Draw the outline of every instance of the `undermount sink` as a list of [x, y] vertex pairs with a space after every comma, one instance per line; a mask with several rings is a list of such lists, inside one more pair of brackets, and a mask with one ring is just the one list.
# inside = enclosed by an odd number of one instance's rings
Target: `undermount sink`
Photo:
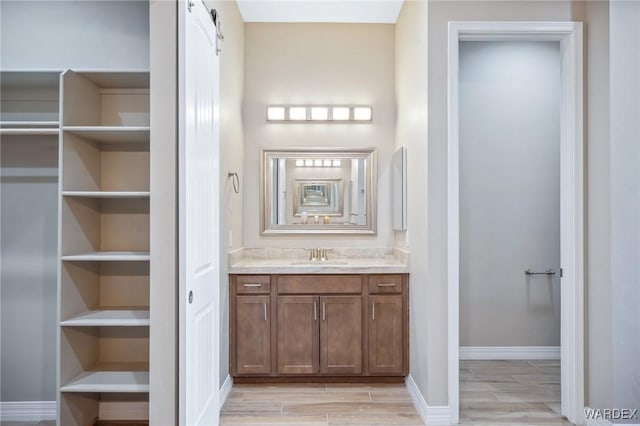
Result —
[[324, 261], [316, 260], [308, 260], [304, 261], [294, 261], [289, 264], [295, 266], [333, 266], [348, 265], [348, 262], [345, 260], [328, 260]]

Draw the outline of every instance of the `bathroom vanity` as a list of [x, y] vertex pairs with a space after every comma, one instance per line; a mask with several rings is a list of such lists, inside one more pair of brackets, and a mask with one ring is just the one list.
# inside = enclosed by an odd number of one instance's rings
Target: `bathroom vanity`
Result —
[[[253, 269], [246, 260], [244, 264], [230, 269], [243, 272], [230, 274], [230, 371], [236, 383], [271, 381], [377, 381], [400, 380], [408, 373], [408, 291], [409, 277], [400, 264], [363, 267], [354, 262], [318, 264], [292, 262], [287, 266], [264, 260], [262, 265], [256, 259]], [[362, 273], [366, 269], [373, 273]], [[261, 273], [251, 273], [252, 269]]]

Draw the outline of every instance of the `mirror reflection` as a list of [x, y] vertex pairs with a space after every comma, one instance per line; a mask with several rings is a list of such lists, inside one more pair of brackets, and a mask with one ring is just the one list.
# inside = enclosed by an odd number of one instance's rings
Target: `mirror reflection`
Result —
[[293, 215], [302, 218], [306, 211], [306, 217], [319, 214], [333, 216], [343, 216], [343, 179], [325, 179], [302, 178], [294, 180], [293, 194], [298, 194], [294, 198], [294, 202]]
[[262, 230], [264, 234], [279, 233], [375, 233], [376, 158], [374, 149], [340, 149], [334, 148], [330, 150], [318, 149], [293, 149], [263, 150], [263, 192], [262, 196], [263, 222]]

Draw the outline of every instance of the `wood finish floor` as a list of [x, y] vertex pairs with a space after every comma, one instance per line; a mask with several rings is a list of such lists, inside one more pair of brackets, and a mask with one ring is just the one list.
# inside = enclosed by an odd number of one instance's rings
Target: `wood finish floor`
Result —
[[405, 386], [401, 384], [362, 385], [358, 384], [314, 384], [294, 385], [281, 384], [277, 385], [235, 385], [221, 411], [221, 425], [369, 425], [424, 425], [415, 408]]
[[[279, 384], [275, 385], [235, 385], [222, 409], [220, 421], [221, 425], [306, 425], [379, 425], [394, 426], [423, 424], [404, 385], [398, 384], [365, 385], [351, 384]], [[460, 424], [484, 426], [555, 425], [572, 425], [560, 415], [560, 361], [460, 361]], [[2, 422], [2, 426], [53, 425], [56, 422], [25, 423]]]
[[[235, 385], [221, 412], [221, 425], [402, 425], [423, 425], [405, 386], [400, 384], [374, 385], [349, 385], [317, 384], [279, 385]], [[560, 415], [560, 361], [524, 361], [460, 361], [460, 424], [484, 426], [555, 425], [572, 425]]]
[[507, 425], [511, 426], [522, 425], [572, 425], [560, 415], [560, 362], [555, 360], [525, 361], [460, 361], [460, 425]]

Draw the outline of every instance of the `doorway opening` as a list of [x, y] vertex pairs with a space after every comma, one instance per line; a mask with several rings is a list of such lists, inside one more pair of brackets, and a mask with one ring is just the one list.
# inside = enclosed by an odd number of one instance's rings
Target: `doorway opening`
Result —
[[560, 139], [560, 95], [561, 75], [560, 46], [558, 41], [471, 41], [460, 41], [459, 52], [460, 272], [460, 423], [494, 420], [498, 417], [515, 423], [550, 422], [564, 424], [560, 412]]
[[[460, 343], [474, 349], [462, 352], [464, 367], [482, 370], [482, 363], [466, 359], [519, 358], [521, 362], [504, 363], [495, 372], [515, 371], [524, 375], [544, 373], [557, 367], [541, 362], [526, 362], [527, 356], [552, 359], [559, 352], [561, 369], [558, 411], [572, 423], [581, 423], [583, 414], [583, 236], [582, 48], [582, 29], [580, 23], [498, 22], [451, 22], [449, 28], [448, 225], [449, 405], [453, 425], [460, 420]], [[485, 308], [461, 312], [460, 296], [465, 302], [471, 298], [505, 302], [512, 316], [500, 316], [487, 302]], [[545, 89], [535, 86], [544, 73], [539, 67], [545, 56], [551, 62], [556, 61], [556, 70], [549, 68], [550, 79], [556, 73], [557, 80]], [[510, 63], [486, 62], [487, 53], [511, 49]], [[489, 83], [479, 85], [475, 78], [469, 79], [467, 65], [476, 63]], [[534, 56], [534, 49], [543, 55], [528, 65], [521, 62]], [[469, 287], [483, 280], [491, 282], [490, 288]], [[531, 102], [510, 103], [508, 97], [524, 99]], [[499, 233], [509, 243], [501, 246], [496, 238]], [[552, 224], [550, 229], [537, 229], [544, 221]], [[546, 117], [551, 121], [545, 124], [531, 122]], [[559, 329], [543, 335], [554, 323]], [[502, 126], [500, 121], [512, 121], [511, 126]], [[517, 193], [518, 185], [530, 194]], [[487, 129], [495, 131], [495, 137], [488, 137]], [[469, 237], [476, 237], [480, 240], [470, 244]], [[462, 379], [474, 374], [465, 370]], [[519, 66], [521, 81], [515, 81]], [[517, 233], [522, 236], [526, 242], [518, 242]], [[473, 107], [480, 113], [469, 115]], [[503, 374], [502, 380], [514, 375]], [[490, 189], [477, 192], [473, 188]], [[520, 112], [522, 119], [513, 119]]]

